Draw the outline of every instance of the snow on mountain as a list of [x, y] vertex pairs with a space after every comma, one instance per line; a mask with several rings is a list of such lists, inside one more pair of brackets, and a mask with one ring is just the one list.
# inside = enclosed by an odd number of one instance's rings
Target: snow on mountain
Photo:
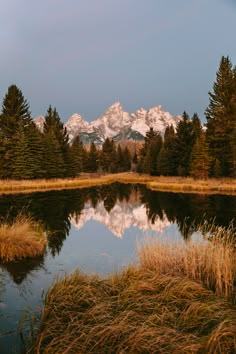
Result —
[[[79, 135], [82, 141], [87, 144], [93, 142], [100, 145], [104, 142], [106, 138], [113, 138], [118, 141], [121, 140], [137, 140], [144, 139], [146, 133], [151, 127], [158, 132], [163, 135], [167, 126], [172, 124], [176, 129], [177, 123], [181, 120], [181, 116], [173, 116], [168, 112], [164, 112], [160, 105], [154, 107], [147, 110], [142, 108], [133, 113], [128, 113], [124, 111], [120, 102], [116, 102], [110, 107], [98, 118], [90, 123], [84, 120], [81, 115], [77, 114], [78, 113], [73, 114], [65, 124], [69, 136], [69, 140], [72, 141], [75, 137]], [[43, 117], [39, 117], [34, 120], [36, 125], [41, 129]]]
[[72, 115], [64, 125], [66, 127], [68, 134], [70, 142], [71, 140], [82, 132], [91, 133], [92, 131], [91, 127], [90, 129], [90, 124], [83, 119], [82, 116], [76, 113]]
[[130, 115], [126, 112], [124, 112], [120, 102], [116, 102], [110, 107], [106, 110], [104, 114], [94, 121], [90, 123], [94, 131], [105, 139], [106, 138], [112, 138], [121, 132], [120, 131], [120, 130], [130, 126], [131, 120]]
[[136, 227], [142, 231], [148, 231], [150, 230], [158, 232], [162, 232], [170, 223], [165, 215], [162, 220], [158, 219], [156, 221], [154, 224], [149, 220], [148, 220], [146, 208], [143, 204], [131, 204], [123, 203], [118, 201], [111, 211], [108, 213], [104, 206], [104, 202], [102, 201], [97, 204], [95, 209], [90, 202], [86, 203], [79, 217], [78, 221], [76, 217], [71, 216], [71, 222], [77, 229], [81, 229], [89, 220], [94, 220], [104, 225], [115, 235], [121, 239], [124, 235], [125, 231], [131, 227], [131, 226]]
[[42, 116], [38, 116], [38, 117], [34, 119], [34, 122], [38, 129], [42, 132], [43, 132], [44, 122], [45, 124], [45, 118]]

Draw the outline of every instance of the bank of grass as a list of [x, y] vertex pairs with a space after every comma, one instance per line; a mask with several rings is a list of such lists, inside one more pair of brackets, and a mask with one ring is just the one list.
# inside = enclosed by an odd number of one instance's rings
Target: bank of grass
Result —
[[199, 180], [188, 177], [160, 177], [148, 183], [148, 187], [153, 190], [168, 191], [180, 192], [189, 193], [201, 193], [222, 194], [236, 194], [236, 179], [228, 178], [210, 178], [206, 180]]
[[198, 180], [188, 177], [163, 177], [165, 176], [158, 177], [133, 173], [119, 173], [115, 174], [100, 175], [96, 174], [81, 174], [81, 176], [76, 178], [60, 179], [55, 179], [23, 180], [19, 181], [15, 180], [0, 180], [0, 193], [4, 194], [15, 193], [26, 193], [38, 191], [57, 190], [67, 189], [82, 188], [97, 186], [104, 184], [110, 184], [115, 182], [126, 183], [135, 183], [146, 184], [148, 188], [153, 190], [192, 193], [211, 193], [232, 194], [236, 194], [236, 179], [226, 178], [202, 180]]
[[17, 260], [24, 258], [38, 256], [43, 254], [45, 250], [46, 244], [46, 238], [43, 231], [42, 227], [37, 223], [32, 220], [28, 217], [23, 215], [19, 215], [14, 222], [10, 223], [4, 221], [0, 223], [0, 261], [5, 262]]
[[235, 252], [230, 242], [222, 242], [220, 238], [213, 243], [207, 242], [202, 242], [196, 245], [190, 241], [184, 247], [170, 244], [166, 245], [157, 241], [147, 243], [139, 248], [139, 265], [130, 266], [120, 274], [114, 274], [106, 279], [101, 279], [97, 276], [84, 275], [78, 271], [55, 282], [47, 295], [45, 306], [41, 319], [37, 338], [29, 353], [163, 353], [167, 354], [194, 353], [236, 353], [236, 309], [232, 302], [233, 288], [236, 273], [235, 268]]

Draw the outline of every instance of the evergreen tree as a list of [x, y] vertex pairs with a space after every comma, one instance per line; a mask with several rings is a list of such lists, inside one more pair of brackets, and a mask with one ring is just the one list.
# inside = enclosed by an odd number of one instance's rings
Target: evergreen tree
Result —
[[44, 162], [43, 157], [43, 136], [42, 134], [33, 122], [32, 122], [23, 130], [25, 130], [25, 134], [27, 138], [29, 149], [30, 151], [28, 165], [31, 172], [32, 179], [43, 178], [45, 177], [45, 172], [43, 166]]
[[236, 110], [235, 112], [235, 125], [232, 131], [230, 138], [230, 150], [229, 163], [229, 167], [230, 171], [229, 172], [231, 177], [236, 177]]
[[149, 146], [150, 162], [150, 172], [149, 170], [150, 175], [158, 175], [159, 173], [157, 166], [158, 157], [162, 147], [163, 142], [162, 139], [161, 135], [158, 134], [155, 138], [152, 139]]
[[157, 164], [157, 170], [159, 175], [163, 175], [166, 176], [170, 175], [170, 170], [171, 170], [170, 166], [170, 162], [168, 150], [165, 148], [164, 144], [163, 144], [158, 157]]
[[164, 143], [163, 148], [160, 152], [159, 163], [158, 161], [159, 167], [159, 173], [165, 175], [174, 175], [175, 173], [175, 142], [176, 136], [175, 131], [173, 125], [171, 125], [166, 128], [164, 135]]
[[131, 155], [129, 150], [127, 146], [126, 146], [123, 151], [123, 171], [130, 171], [131, 167]]
[[125, 158], [124, 155], [123, 151], [119, 143], [117, 150], [116, 159], [116, 168], [117, 172], [123, 172], [125, 170], [124, 167], [125, 162], [124, 159]]
[[192, 117], [193, 133], [194, 143], [196, 140], [196, 139], [200, 137], [202, 132], [202, 127], [201, 122], [197, 113], [194, 113], [193, 117]]
[[210, 160], [208, 146], [206, 142], [205, 135], [203, 131], [199, 137], [198, 136], [192, 150], [191, 162], [190, 175], [195, 178], [203, 179], [207, 179], [209, 175], [210, 169]]
[[209, 144], [211, 157], [212, 155], [213, 166], [216, 165], [216, 159], [218, 159], [220, 164], [220, 171], [221, 175], [226, 176], [230, 174], [230, 166], [229, 162], [231, 153], [231, 145], [230, 143], [232, 131], [234, 127], [234, 113], [235, 108], [233, 104], [233, 98], [236, 93], [235, 89], [234, 72], [232, 68], [232, 64], [229, 58], [223, 56], [221, 59], [219, 68], [216, 74], [216, 80], [213, 86], [213, 92], [209, 92], [209, 98], [210, 102], [208, 108], [206, 109], [207, 127], [207, 140]]
[[4, 151], [2, 163], [2, 176], [5, 178], [11, 178], [13, 171], [13, 166], [14, 150], [16, 145], [16, 141], [18, 132], [19, 124], [21, 124], [23, 130], [31, 124], [32, 120], [30, 116], [29, 105], [27, 101], [24, 97], [20, 89], [15, 85], [11, 85], [8, 90], [3, 100], [2, 107], [2, 112], [0, 116], [0, 131], [1, 139], [3, 146], [3, 151]]
[[21, 122], [20, 121], [16, 134], [16, 144], [14, 150], [14, 157], [12, 160], [12, 177], [15, 179], [32, 179], [33, 175], [30, 167], [31, 161], [31, 154], [28, 140], [23, 127], [23, 123]]
[[92, 142], [90, 149], [88, 153], [87, 160], [87, 171], [90, 172], [97, 172], [98, 168], [98, 152], [95, 144]]
[[156, 175], [157, 173], [157, 161], [159, 153], [161, 149], [162, 144], [162, 140], [161, 136], [157, 132], [152, 129], [154, 128], [150, 128], [150, 129], [146, 134], [144, 143], [140, 150], [140, 158], [139, 163], [137, 168], [138, 172], [142, 172], [147, 173], [152, 175]]
[[43, 150], [44, 161], [44, 165], [45, 177], [48, 178], [60, 178], [64, 177], [65, 173], [65, 166], [62, 153], [61, 148], [57, 140], [53, 131], [47, 133], [44, 137]]
[[183, 119], [178, 123], [176, 130], [175, 149], [175, 171], [178, 175], [185, 176], [189, 175], [190, 163], [190, 159], [192, 151], [192, 149], [194, 141], [194, 137], [193, 126], [192, 122], [189, 118], [188, 114], [185, 111], [182, 116]]
[[5, 169], [6, 161], [5, 163], [6, 153], [6, 148], [3, 137], [1, 136], [1, 132], [0, 135], [0, 178], [5, 178]]
[[136, 151], [135, 152], [133, 156], [132, 161], [133, 164], [137, 165], [138, 161], [138, 157]]
[[131, 155], [127, 145], [123, 150], [119, 143], [116, 154], [116, 170], [117, 172], [121, 172], [130, 171], [131, 167]]
[[[62, 177], [66, 177], [70, 175], [70, 165], [71, 164], [67, 165], [68, 161], [70, 162], [69, 157], [69, 150], [68, 135], [66, 130], [63, 126], [56, 108], [52, 109], [50, 105], [47, 112], [45, 117], [44, 132], [44, 153], [45, 163], [47, 167], [45, 169], [47, 174], [49, 178], [56, 177], [60, 178]], [[57, 165], [54, 163], [50, 164], [48, 160], [52, 159], [53, 154], [55, 154], [55, 161], [57, 161]]]
[[21, 90], [15, 85], [11, 85], [8, 89], [8, 91], [5, 96], [3, 100], [2, 109], [2, 113], [0, 116], [0, 130], [5, 139], [12, 139], [16, 134], [18, 127], [18, 125], [21, 121], [23, 128], [27, 126], [32, 121], [31, 116], [29, 109], [29, 105], [27, 101], [24, 97]]
[[102, 149], [100, 157], [100, 164], [104, 172], [112, 172], [110, 173], [116, 172], [116, 148], [113, 140], [111, 140], [108, 138], [106, 138], [106, 139], [102, 146]]
[[79, 136], [77, 136], [74, 140], [70, 148], [71, 166], [70, 168], [71, 174], [74, 177], [79, 176], [80, 172], [82, 172], [84, 169], [84, 159], [85, 151], [82, 143]]

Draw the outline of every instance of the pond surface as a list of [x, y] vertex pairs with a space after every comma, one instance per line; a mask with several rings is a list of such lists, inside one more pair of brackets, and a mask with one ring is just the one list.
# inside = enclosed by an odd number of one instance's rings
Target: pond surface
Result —
[[152, 191], [143, 186], [135, 185], [114, 184], [109, 186], [103, 186], [86, 189], [44, 192], [26, 194], [0, 195], [0, 212], [2, 220], [6, 219], [11, 220], [20, 212], [26, 212], [42, 224], [46, 232], [48, 240], [48, 246], [44, 256], [29, 260], [0, 264], [0, 354], [24, 352], [22, 339], [19, 333], [20, 321], [23, 317], [41, 309], [45, 293], [57, 275], [61, 276], [77, 268], [85, 272], [96, 273], [104, 276], [129, 264], [137, 261], [136, 247], [137, 241], [142, 241], [147, 237], [162, 238], [163, 242], [180, 239], [184, 240], [189, 238], [194, 232], [195, 226], [204, 220], [213, 221], [216, 225], [227, 226], [236, 216], [236, 197], [225, 195], [182, 194]]

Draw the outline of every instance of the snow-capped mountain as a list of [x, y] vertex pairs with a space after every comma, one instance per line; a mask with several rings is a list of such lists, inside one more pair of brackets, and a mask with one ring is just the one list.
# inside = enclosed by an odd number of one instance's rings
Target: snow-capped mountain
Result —
[[154, 224], [149, 220], [148, 220], [146, 207], [142, 204], [136, 203], [135, 204], [125, 203], [117, 201], [113, 209], [109, 212], [105, 209], [104, 202], [102, 201], [97, 204], [98, 205], [94, 208], [90, 202], [86, 203], [78, 219], [72, 215], [71, 218], [71, 224], [80, 229], [90, 220], [96, 221], [104, 225], [116, 236], [122, 238], [127, 230], [131, 227], [136, 227], [140, 230], [144, 232], [152, 231], [159, 232], [163, 232], [165, 228], [169, 226], [170, 223], [165, 215], [162, 220], [157, 218], [156, 222]]
[[34, 122], [38, 129], [42, 132], [43, 132], [44, 122], [45, 124], [45, 118], [42, 116], [38, 116], [38, 117], [34, 119]]
[[[143, 140], [147, 132], [151, 127], [161, 134], [164, 134], [166, 127], [172, 124], [176, 129], [177, 123], [181, 120], [181, 116], [173, 116], [168, 112], [164, 112], [161, 106], [159, 105], [148, 110], [142, 108], [133, 113], [128, 113], [124, 111], [120, 102], [116, 102], [110, 107], [98, 118], [90, 123], [84, 120], [80, 115], [76, 113], [71, 116], [65, 124], [67, 130], [69, 135], [69, 140], [73, 141], [75, 137], [79, 135], [82, 142], [86, 144], [89, 143], [94, 142], [99, 145], [101, 145], [107, 137], [112, 138], [117, 141], [126, 140]], [[36, 125], [41, 129], [43, 116], [35, 119]]]

